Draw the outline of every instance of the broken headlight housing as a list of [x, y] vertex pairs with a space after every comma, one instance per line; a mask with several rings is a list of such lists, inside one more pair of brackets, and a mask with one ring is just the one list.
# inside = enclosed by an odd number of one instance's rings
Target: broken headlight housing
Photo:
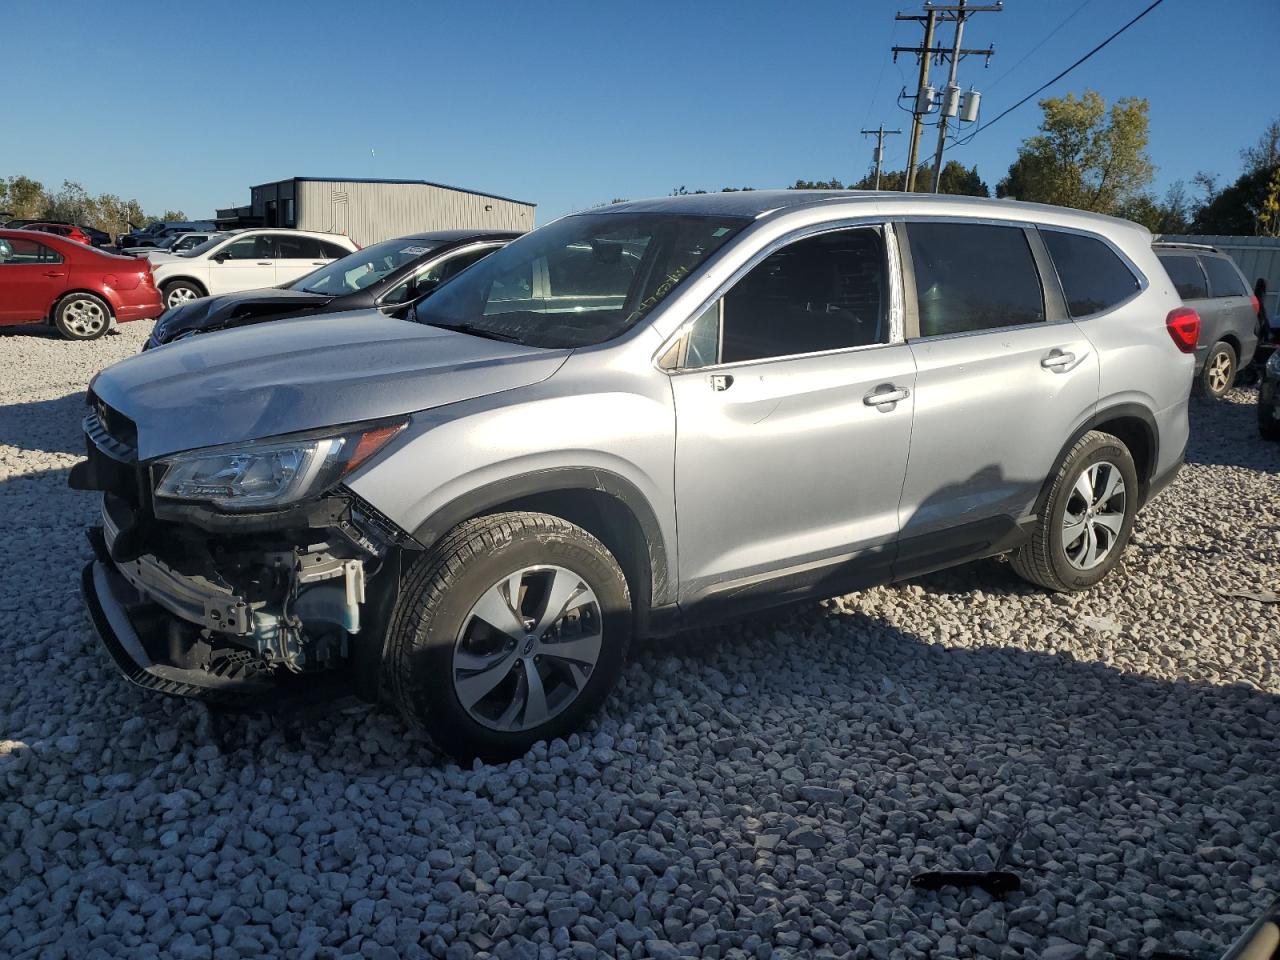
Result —
[[395, 422], [342, 427], [332, 432], [276, 438], [195, 450], [160, 460], [156, 465], [160, 478], [154, 493], [158, 498], [205, 503], [228, 512], [282, 509], [323, 493], [365, 462], [406, 426], [406, 419]]

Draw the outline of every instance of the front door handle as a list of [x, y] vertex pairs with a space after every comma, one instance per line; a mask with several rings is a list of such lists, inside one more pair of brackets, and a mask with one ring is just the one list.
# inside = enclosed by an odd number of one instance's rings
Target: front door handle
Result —
[[870, 406], [889, 407], [910, 397], [910, 390], [903, 388], [898, 388], [890, 384], [879, 387], [874, 391], [864, 396], [864, 404]]
[[713, 390], [719, 392], [725, 391], [732, 386], [734, 379], [732, 375], [710, 375], [709, 381]]
[[1074, 353], [1058, 349], [1054, 349], [1041, 360], [1040, 364], [1043, 368], [1058, 372], [1065, 372], [1075, 364], [1077, 358]]
[[270, 261], [260, 261], [255, 265], [264, 266], [269, 266], [273, 263]]
[[48, 271], [43, 274], [47, 278], [53, 278], [55, 279], [64, 276], [64, 273], [59, 271]]

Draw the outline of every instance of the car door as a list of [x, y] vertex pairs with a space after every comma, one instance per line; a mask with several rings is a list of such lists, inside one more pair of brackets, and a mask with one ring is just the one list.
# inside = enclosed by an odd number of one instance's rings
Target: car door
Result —
[[1028, 225], [954, 220], [920, 220], [899, 224], [907, 286], [907, 339], [917, 367], [912, 442], [900, 510], [901, 538], [896, 576], [908, 575], [998, 550], [1001, 539], [1016, 536], [1016, 523], [1029, 515], [1066, 442], [1097, 406], [1100, 361], [1082, 330], [1068, 318], [1039, 234]]
[[278, 282], [276, 270], [277, 252], [273, 235], [262, 233], [238, 237], [212, 253], [209, 272], [209, 292], [214, 295], [275, 286]]
[[284, 232], [275, 234], [278, 256], [276, 262], [276, 282], [280, 284], [291, 282], [330, 262], [330, 258], [326, 257], [318, 238]]
[[0, 324], [12, 324], [44, 320], [49, 316], [51, 307], [68, 285], [69, 270], [61, 254], [49, 246], [28, 238], [0, 239]]
[[1256, 343], [1258, 321], [1251, 292], [1244, 278], [1227, 256], [1206, 253], [1198, 256], [1209, 282], [1209, 293], [1220, 320], [1221, 325], [1217, 339], [1227, 336], [1233, 337], [1245, 355], [1237, 357], [1237, 368], [1242, 367], [1251, 361]]
[[682, 606], [720, 598], [741, 606], [750, 594], [836, 593], [887, 579], [898, 534], [897, 512], [910, 442], [915, 376], [912, 354], [902, 337], [900, 288], [893, 280], [894, 238], [877, 225], [812, 232], [759, 258], [689, 326], [678, 346], [663, 356], [670, 367], [677, 422], [675, 485]]

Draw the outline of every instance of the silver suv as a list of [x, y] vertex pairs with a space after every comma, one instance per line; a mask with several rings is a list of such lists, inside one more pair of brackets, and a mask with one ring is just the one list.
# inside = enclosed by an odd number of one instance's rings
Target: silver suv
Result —
[[391, 702], [454, 756], [505, 757], [578, 727], [619, 678], [629, 640], [807, 598], [831, 596], [987, 556], [1009, 554], [1016, 572], [1052, 591], [1087, 589], [1118, 564], [1137, 512], [1177, 472], [1183, 457], [1198, 318], [1182, 304], [1140, 226], [1043, 205], [896, 194], [783, 191], [682, 197], [621, 204], [559, 219], [480, 261], [403, 318], [366, 310], [218, 333], [133, 357], [100, 373], [89, 388], [88, 459], [72, 471], [72, 486], [103, 492], [102, 524], [90, 533], [98, 559], [84, 570], [84, 595], [103, 641], [131, 681], [161, 692], [233, 703], [325, 686]]

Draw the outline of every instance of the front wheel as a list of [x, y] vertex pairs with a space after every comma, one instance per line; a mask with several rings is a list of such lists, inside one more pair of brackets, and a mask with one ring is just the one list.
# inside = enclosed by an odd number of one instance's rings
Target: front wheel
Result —
[[112, 325], [112, 317], [109, 306], [102, 298], [89, 293], [77, 292], [68, 295], [61, 300], [54, 313], [54, 323], [56, 328], [65, 339], [81, 341], [94, 340], [104, 335]]
[[411, 723], [418, 724], [441, 749], [461, 760], [500, 760], [520, 756], [538, 741], [568, 735], [599, 707], [620, 675], [631, 633], [630, 597], [624, 575], [610, 552], [590, 533], [557, 517], [533, 513], [502, 513], [463, 522], [421, 558], [409, 572], [387, 636], [389, 686], [399, 709]]
[[204, 291], [190, 281], [178, 280], [164, 285], [163, 289], [164, 305], [170, 309], [175, 308], [205, 296]]
[[1137, 514], [1139, 490], [1137, 473], [1130, 451], [1116, 436], [1093, 430], [1079, 439], [1064, 459], [1053, 480], [1030, 542], [1013, 553], [1010, 564], [1020, 576], [1038, 585], [1060, 592], [1084, 590], [1101, 581], [1119, 562]]

